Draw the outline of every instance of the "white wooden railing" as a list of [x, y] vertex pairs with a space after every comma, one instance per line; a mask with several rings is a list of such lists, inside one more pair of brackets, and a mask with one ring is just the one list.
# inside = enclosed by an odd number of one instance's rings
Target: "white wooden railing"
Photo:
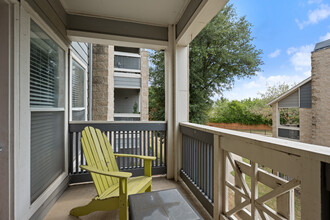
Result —
[[[212, 191], [213, 219], [236, 219], [236, 217], [244, 219], [295, 219], [295, 206], [294, 189], [298, 188], [300, 193], [301, 219], [321, 219], [321, 179], [323, 178], [321, 174], [321, 164], [330, 164], [330, 148], [328, 147], [308, 144], [275, 138], [207, 126], [188, 123], [180, 123], [181, 131], [187, 135], [186, 129], [195, 129], [197, 138], [197, 132], [205, 132], [213, 135], [213, 164]], [[262, 169], [258, 166], [261, 165], [290, 176], [290, 181], [285, 180]], [[190, 180], [192, 186], [194, 186], [204, 194], [198, 184], [194, 183], [197, 171], [194, 174], [194, 178], [189, 177], [189, 174], [184, 165], [180, 172], [185, 174], [185, 181]], [[258, 198], [258, 182], [268, 186], [271, 190]], [[184, 151], [195, 146], [194, 141], [184, 141], [183, 146]], [[183, 154], [179, 164], [184, 164], [193, 158]], [[276, 208], [272, 208], [264, 203], [272, 199], [276, 199]], [[234, 202], [230, 201], [228, 194], [229, 188], [234, 194]], [[251, 163], [244, 163], [240, 158], [247, 158]], [[251, 188], [248, 185], [245, 176], [249, 176]], [[194, 139], [194, 135], [191, 135], [192, 140]], [[199, 138], [195, 141], [201, 141]]]

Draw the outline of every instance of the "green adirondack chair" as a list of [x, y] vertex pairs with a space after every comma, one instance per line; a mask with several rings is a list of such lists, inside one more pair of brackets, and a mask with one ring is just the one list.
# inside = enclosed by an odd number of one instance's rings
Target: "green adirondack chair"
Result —
[[[90, 172], [98, 195], [87, 205], [75, 208], [70, 211], [70, 215], [78, 217], [79, 216], [83, 216], [95, 211], [107, 211], [114, 210], [119, 208], [119, 212], [120, 220], [128, 219], [128, 195], [146, 192], [150, 192], [152, 180], [151, 173], [151, 167], [152, 161], [156, 159], [156, 157], [134, 155], [128, 154], [114, 154], [111, 146], [106, 136], [99, 129], [95, 129], [92, 127], [86, 127], [82, 132], [82, 136], [81, 140], [82, 146], [87, 163], [87, 166], [81, 165], [81, 168]], [[140, 176], [131, 178], [132, 173], [126, 172], [119, 172], [115, 157], [130, 157], [142, 159], [144, 160], [144, 176]]]

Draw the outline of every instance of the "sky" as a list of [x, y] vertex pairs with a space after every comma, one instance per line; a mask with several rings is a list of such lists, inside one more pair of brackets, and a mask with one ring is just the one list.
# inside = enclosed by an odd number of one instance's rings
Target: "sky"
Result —
[[[257, 48], [263, 50], [262, 59], [264, 63], [261, 67], [262, 71], [249, 79], [244, 79], [236, 80], [233, 90], [224, 92], [223, 96], [231, 100], [239, 100], [258, 97], [258, 92], [265, 92], [268, 85], [272, 85], [285, 82], [290, 85], [297, 84], [311, 75], [311, 51], [313, 51], [316, 43], [330, 38], [330, 0], [234, 0], [230, 0], [229, 3], [233, 3], [237, 10], [238, 16], [246, 16], [248, 21], [253, 25], [252, 32], [252, 36], [256, 38], [253, 42]], [[216, 99], [220, 97], [217, 93], [213, 98]]]

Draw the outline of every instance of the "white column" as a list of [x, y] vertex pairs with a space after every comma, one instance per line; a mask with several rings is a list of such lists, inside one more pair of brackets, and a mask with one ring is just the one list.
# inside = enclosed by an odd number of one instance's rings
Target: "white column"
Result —
[[168, 124], [167, 137], [167, 177], [170, 178], [174, 177], [177, 181], [181, 167], [181, 136], [179, 127], [179, 123], [189, 121], [189, 46], [177, 46], [175, 40], [175, 25], [169, 27], [169, 45], [165, 53], [165, 69], [166, 79], [165, 86], [166, 100], [165, 98], [166, 106], [166, 120]]

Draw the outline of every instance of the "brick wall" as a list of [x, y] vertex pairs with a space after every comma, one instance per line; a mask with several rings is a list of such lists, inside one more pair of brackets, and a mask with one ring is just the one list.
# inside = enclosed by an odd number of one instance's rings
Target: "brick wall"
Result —
[[310, 108], [300, 108], [299, 111], [299, 115], [300, 133], [300, 141], [306, 143], [312, 143], [312, 109]]
[[330, 83], [330, 48], [321, 50], [312, 53], [312, 116], [312, 134], [313, 144], [323, 145], [330, 146]]
[[93, 45], [93, 65], [92, 92], [93, 92], [92, 99], [92, 116], [93, 120], [113, 121], [113, 108], [114, 104], [113, 85], [113, 70], [114, 60], [113, 62], [114, 56], [113, 57], [114, 46], [97, 45]]
[[149, 71], [149, 64], [148, 59], [149, 55], [147, 51], [141, 51], [141, 121], [148, 121], [149, 119], [149, 95], [148, 91]]

